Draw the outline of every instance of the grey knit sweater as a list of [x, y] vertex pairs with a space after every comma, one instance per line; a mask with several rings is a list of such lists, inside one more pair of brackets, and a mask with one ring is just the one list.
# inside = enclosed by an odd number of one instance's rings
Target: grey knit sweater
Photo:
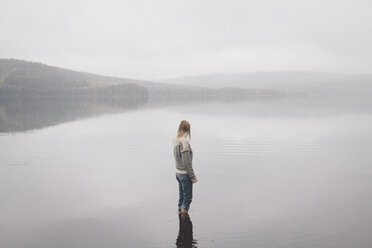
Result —
[[192, 165], [193, 153], [190, 144], [189, 140], [184, 136], [180, 137], [182, 138], [178, 138], [174, 139], [173, 143], [174, 147], [174, 153], [176, 169], [176, 172], [182, 174], [188, 174], [190, 177], [192, 182], [194, 183], [198, 182], [194, 172]]

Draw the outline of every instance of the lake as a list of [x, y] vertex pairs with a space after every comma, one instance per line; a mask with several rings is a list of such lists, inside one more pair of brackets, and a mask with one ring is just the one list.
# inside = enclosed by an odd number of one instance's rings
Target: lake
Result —
[[[178, 247], [180, 235], [186, 234], [192, 243], [189, 247], [369, 247], [372, 242], [372, 118], [372, 100], [365, 98], [319, 99], [294, 97], [281, 99], [229, 102], [175, 103], [134, 105], [124, 108], [96, 103], [86, 104], [80, 102], [75, 105], [68, 101], [61, 104], [36, 100], [31, 103], [3, 103], [0, 107], [0, 149], [0, 246], [9, 248], [28, 247]], [[199, 181], [194, 186], [194, 195], [190, 210], [191, 223], [180, 223], [177, 215], [178, 185], [176, 180], [172, 145], [179, 123], [184, 119], [191, 123], [191, 144], [194, 154], [193, 166]]]

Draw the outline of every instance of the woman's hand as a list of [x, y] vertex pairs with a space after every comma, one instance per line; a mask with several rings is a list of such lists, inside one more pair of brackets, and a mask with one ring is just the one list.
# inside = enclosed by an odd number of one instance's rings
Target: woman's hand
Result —
[[198, 182], [198, 179], [196, 177], [192, 177], [194, 178], [191, 178], [192, 183], [194, 183]]

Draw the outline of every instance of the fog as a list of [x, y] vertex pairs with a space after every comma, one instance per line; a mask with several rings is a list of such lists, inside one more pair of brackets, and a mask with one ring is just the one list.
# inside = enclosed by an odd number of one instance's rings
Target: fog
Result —
[[[249, 1], [228, 0], [91, 1], [3, 0], [0, 5], [0, 200], [0, 246], [8, 248], [125, 247], [323, 247], [342, 247], [365, 248], [372, 244], [372, 168], [372, 81], [371, 60], [372, 50], [372, 1], [329, 1], [259, 0]], [[181, 120], [189, 120], [191, 128], [192, 165], [199, 181], [193, 185], [193, 197], [188, 218], [177, 216], [178, 186], [175, 172], [173, 139], [176, 135]]]
[[277, 1], [242, 1], [236, 0], [174, 1], [170, 0], [150, 1], [50, 1], [38, 0], [32, 1], [2, 0], [0, 11], [0, 29], [2, 30], [0, 44], [0, 57], [24, 59], [82, 71], [114, 76], [153, 80], [171, 77], [202, 74], [284, 70], [300, 70], [357, 73], [371, 73], [372, 16], [370, 15], [372, 3], [366, 0], [349, 1], [345, 0], [335, 1], [297, 1], [293, 0]]

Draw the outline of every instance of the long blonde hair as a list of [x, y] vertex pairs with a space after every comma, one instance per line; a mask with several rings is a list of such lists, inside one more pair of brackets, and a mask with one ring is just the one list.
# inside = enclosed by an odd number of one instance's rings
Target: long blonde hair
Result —
[[179, 138], [185, 135], [185, 134], [189, 136], [190, 140], [191, 138], [191, 130], [190, 123], [188, 121], [184, 120], [182, 120], [180, 124], [178, 129], [177, 136]]
[[182, 120], [179, 126], [176, 138], [173, 141], [173, 145], [176, 146], [182, 139], [186, 139], [188, 137], [190, 140], [191, 138], [191, 130], [190, 123], [188, 121], [184, 120]]

